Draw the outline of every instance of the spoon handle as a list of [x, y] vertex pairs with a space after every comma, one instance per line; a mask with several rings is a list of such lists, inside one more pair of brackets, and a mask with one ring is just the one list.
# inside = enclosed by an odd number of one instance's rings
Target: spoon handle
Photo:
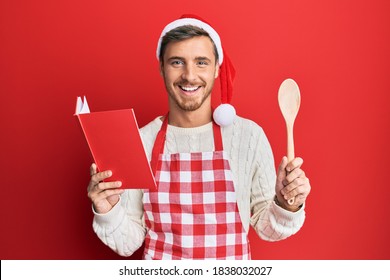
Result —
[[[295, 157], [294, 146], [293, 127], [293, 123], [289, 124], [286, 124], [287, 128], [287, 154], [288, 162], [291, 162]], [[288, 204], [291, 205], [293, 205], [295, 201], [295, 197], [288, 199]]]

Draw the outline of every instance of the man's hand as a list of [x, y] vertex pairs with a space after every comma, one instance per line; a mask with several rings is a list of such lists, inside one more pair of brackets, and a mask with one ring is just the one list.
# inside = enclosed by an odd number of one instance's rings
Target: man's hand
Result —
[[91, 178], [88, 187], [88, 196], [91, 200], [95, 211], [100, 214], [104, 214], [110, 211], [116, 204], [119, 200], [119, 195], [125, 191], [122, 189], [117, 189], [121, 186], [121, 182], [118, 181], [114, 182], [102, 182], [103, 180], [112, 176], [112, 172], [110, 170], [104, 171], [97, 173], [96, 164], [93, 163], [90, 168], [90, 172]]
[[[293, 212], [298, 211], [300, 207], [305, 201], [310, 192], [311, 188], [309, 181], [301, 167], [303, 163], [303, 159], [298, 157], [293, 159], [289, 164], [287, 158], [288, 157], [283, 157], [282, 161], [279, 166], [277, 174], [276, 187], [276, 192], [278, 204], [285, 209]], [[288, 199], [295, 198], [293, 205], [288, 205]]]

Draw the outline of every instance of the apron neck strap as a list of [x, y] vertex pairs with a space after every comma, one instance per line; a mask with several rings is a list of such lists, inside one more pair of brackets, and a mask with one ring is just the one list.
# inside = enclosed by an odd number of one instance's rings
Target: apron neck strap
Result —
[[[157, 135], [153, 148], [152, 153], [151, 166], [153, 174], [156, 174], [157, 166], [159, 155], [164, 153], [164, 149], [168, 124], [168, 116], [168, 112], [164, 118], [163, 123]], [[213, 125], [214, 145], [215, 151], [222, 151], [223, 149], [222, 135], [220, 126], [218, 126], [213, 120]]]

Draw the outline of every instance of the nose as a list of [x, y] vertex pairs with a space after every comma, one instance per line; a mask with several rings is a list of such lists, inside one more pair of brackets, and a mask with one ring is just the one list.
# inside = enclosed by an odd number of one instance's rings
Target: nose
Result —
[[196, 70], [194, 66], [189, 64], [188, 63], [184, 69], [183, 68], [182, 79], [185, 80], [186, 80], [190, 82], [196, 80]]

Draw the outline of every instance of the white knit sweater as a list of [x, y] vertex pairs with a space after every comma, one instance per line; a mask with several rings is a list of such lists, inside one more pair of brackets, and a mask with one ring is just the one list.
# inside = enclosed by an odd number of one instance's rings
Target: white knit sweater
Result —
[[[302, 227], [305, 217], [304, 206], [298, 212], [290, 212], [274, 204], [276, 174], [273, 156], [271, 148], [264, 132], [258, 125], [251, 121], [237, 116], [233, 125], [222, 129], [222, 134], [224, 149], [229, 155], [240, 215], [245, 229], [248, 233], [250, 223], [262, 239], [270, 241], [276, 241], [284, 239], [296, 233]], [[100, 239], [113, 250], [123, 256], [129, 256], [142, 246], [146, 232], [142, 200], [143, 190], [127, 190], [122, 195], [119, 203], [109, 212], [105, 214], [98, 214], [94, 212], [93, 228]], [[212, 122], [203, 126], [192, 128], [184, 128], [168, 126], [164, 153], [193, 152], [201, 152], [214, 150]], [[161, 118], [157, 118], [141, 129], [141, 134], [147, 154], [150, 160], [152, 150], [156, 136], [162, 124]]]

